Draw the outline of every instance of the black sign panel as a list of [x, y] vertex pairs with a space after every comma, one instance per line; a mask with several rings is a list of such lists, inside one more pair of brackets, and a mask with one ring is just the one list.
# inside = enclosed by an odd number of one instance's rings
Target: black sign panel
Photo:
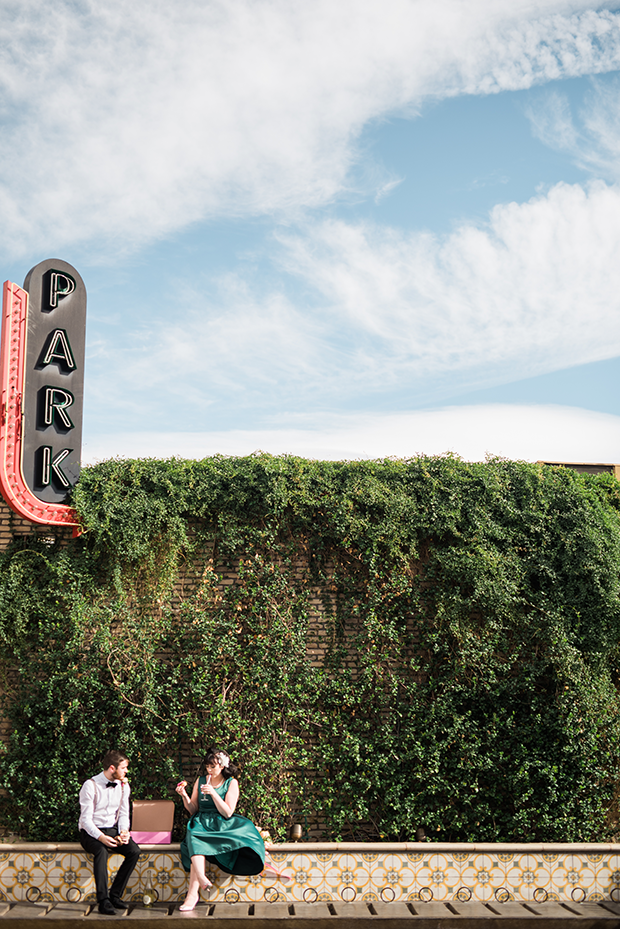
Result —
[[23, 289], [29, 292], [29, 299], [22, 421], [23, 436], [22, 469], [25, 482], [37, 498], [48, 503], [64, 503], [68, 492], [78, 479], [81, 459], [86, 309], [86, 289], [78, 272], [69, 263], [56, 259], [48, 259], [35, 266], [26, 277]]

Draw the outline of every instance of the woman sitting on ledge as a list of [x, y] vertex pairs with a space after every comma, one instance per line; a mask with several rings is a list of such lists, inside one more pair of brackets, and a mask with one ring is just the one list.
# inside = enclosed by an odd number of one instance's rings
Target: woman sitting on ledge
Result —
[[[200, 889], [206, 890], [212, 886], [205, 873], [205, 862], [209, 861], [228, 874], [247, 875], [259, 874], [264, 868], [266, 853], [262, 837], [251, 821], [235, 812], [239, 797], [239, 786], [235, 776], [239, 771], [224, 751], [211, 747], [207, 751], [205, 762], [207, 777], [198, 778], [193, 787], [191, 799], [186, 792], [186, 782], [179, 783], [176, 788], [191, 816], [181, 848], [181, 858], [184, 869], [190, 873], [187, 895], [184, 904], [178, 909], [185, 911], [193, 910], [198, 901]], [[268, 864], [269, 870], [286, 879], [276, 868]]]

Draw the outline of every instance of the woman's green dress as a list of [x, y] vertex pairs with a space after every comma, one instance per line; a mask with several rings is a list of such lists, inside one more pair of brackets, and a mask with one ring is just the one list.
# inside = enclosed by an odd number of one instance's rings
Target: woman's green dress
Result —
[[[200, 788], [206, 781], [206, 777], [200, 777], [198, 787], [199, 809], [191, 818], [187, 826], [186, 835], [181, 845], [181, 858], [184, 869], [190, 872], [192, 855], [201, 855], [227, 873], [241, 875], [251, 875], [260, 873], [264, 869], [265, 855], [265, 846], [259, 832], [250, 820], [237, 814], [227, 819], [218, 812], [214, 802], [210, 796], [203, 797]], [[228, 778], [215, 791], [224, 800], [232, 778]]]

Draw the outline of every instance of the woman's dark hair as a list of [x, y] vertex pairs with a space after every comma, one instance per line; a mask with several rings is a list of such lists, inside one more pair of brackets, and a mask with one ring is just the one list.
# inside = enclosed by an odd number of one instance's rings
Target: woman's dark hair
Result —
[[[228, 756], [228, 752], [221, 748], [214, 746], [208, 746], [205, 757], [205, 765], [215, 763], [219, 764], [218, 754], [222, 752]], [[228, 765], [222, 769], [222, 773], [227, 777], [237, 777], [239, 773], [239, 768], [230, 761]]]

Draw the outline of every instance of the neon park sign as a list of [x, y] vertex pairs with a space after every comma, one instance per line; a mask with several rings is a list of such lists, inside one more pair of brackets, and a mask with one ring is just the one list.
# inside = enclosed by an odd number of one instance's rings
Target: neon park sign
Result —
[[10, 507], [21, 516], [33, 522], [46, 525], [79, 526], [76, 512], [66, 503], [67, 496], [79, 477], [81, 452], [86, 310], [86, 289], [78, 272], [67, 262], [50, 258], [36, 265], [26, 276], [23, 288], [7, 281], [4, 285], [0, 368], [1, 404], [0, 427], [0, 492]]

